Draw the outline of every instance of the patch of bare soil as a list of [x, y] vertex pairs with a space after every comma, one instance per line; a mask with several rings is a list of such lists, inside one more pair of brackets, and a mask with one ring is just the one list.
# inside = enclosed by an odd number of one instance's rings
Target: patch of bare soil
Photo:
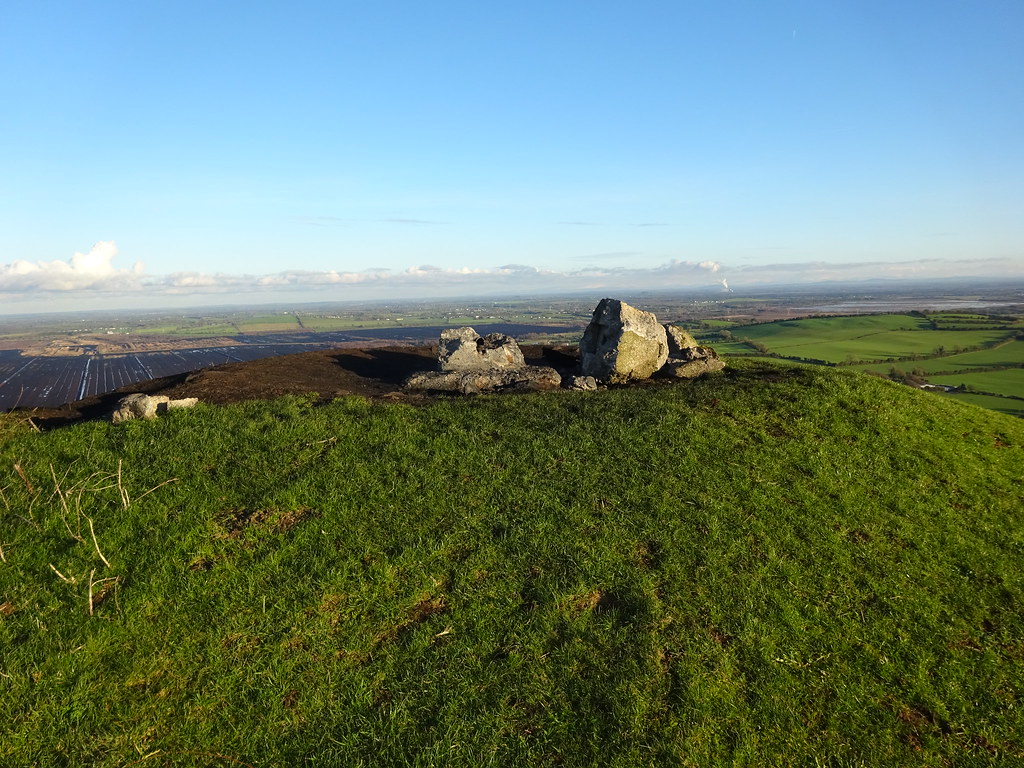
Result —
[[[93, 397], [53, 409], [36, 409], [30, 414], [34, 422], [43, 428], [52, 428], [84, 420], [108, 417], [123, 396], [138, 392], [154, 395], [166, 395], [173, 399], [195, 397], [204, 403], [223, 404], [293, 395], [314, 394], [323, 399], [352, 395], [389, 401], [423, 403], [440, 396], [402, 390], [401, 385], [412, 373], [437, 369], [437, 346], [391, 346], [391, 347], [319, 350], [245, 362], [224, 364], [189, 373], [138, 383], [101, 396]], [[569, 346], [521, 345], [527, 364], [552, 366], [564, 375], [574, 371], [578, 361], [577, 350]]]

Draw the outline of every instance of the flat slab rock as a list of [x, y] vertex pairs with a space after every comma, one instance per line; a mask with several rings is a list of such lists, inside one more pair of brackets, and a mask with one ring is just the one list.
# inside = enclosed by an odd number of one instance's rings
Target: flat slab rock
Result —
[[464, 394], [474, 394], [499, 391], [533, 391], [559, 389], [561, 385], [561, 375], [553, 368], [542, 366], [526, 366], [513, 369], [500, 369], [496, 368], [480, 371], [445, 371], [437, 372], [427, 371], [414, 374], [406, 380], [403, 389], [415, 391], [454, 392]]
[[705, 374], [723, 370], [726, 366], [724, 362], [716, 356], [689, 360], [669, 359], [658, 374], [672, 378], [693, 379]]

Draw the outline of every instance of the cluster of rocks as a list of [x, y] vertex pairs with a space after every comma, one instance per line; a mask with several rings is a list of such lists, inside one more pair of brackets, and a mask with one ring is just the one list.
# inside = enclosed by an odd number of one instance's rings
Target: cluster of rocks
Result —
[[440, 336], [438, 352], [439, 371], [428, 371], [415, 374], [405, 382], [404, 387], [411, 390], [456, 392], [466, 394], [500, 390], [513, 391], [528, 391], [558, 389], [562, 383], [562, 377], [554, 368], [543, 366], [528, 366], [516, 340], [499, 332], [481, 336], [471, 327], [443, 330]]
[[[661, 324], [653, 313], [640, 310], [618, 300], [606, 298], [598, 304], [580, 342], [578, 370], [560, 372], [553, 367], [527, 364], [522, 351], [514, 338], [497, 332], [482, 336], [469, 326], [441, 332], [438, 351], [438, 370], [419, 372], [408, 378], [402, 387], [407, 390], [472, 394], [501, 391], [530, 391], [564, 389], [594, 391], [601, 385], [625, 383], [657, 376], [692, 378], [720, 370], [726, 366], [712, 349], [700, 346], [689, 333], [674, 326]], [[121, 399], [111, 418], [114, 424], [136, 419], [152, 419], [169, 410], [191, 407], [198, 403], [198, 398], [172, 399], [161, 395], [132, 394]]]
[[136, 419], [155, 419], [159, 415], [169, 410], [187, 408], [195, 406], [198, 402], [198, 398], [171, 399], [163, 395], [152, 396], [144, 394], [131, 394], [121, 399], [117, 408], [113, 413], [111, 419], [114, 424]]
[[496, 391], [524, 391], [557, 389], [596, 390], [599, 384], [612, 384], [644, 379], [657, 375], [679, 378], [693, 378], [723, 369], [725, 364], [712, 349], [700, 346], [689, 333], [674, 326], [659, 323], [655, 315], [614, 299], [603, 299], [598, 305], [580, 343], [580, 375], [563, 376], [552, 367], [527, 365], [515, 338], [497, 332], [482, 337], [470, 326], [441, 332], [438, 351], [438, 371], [417, 372], [403, 384], [407, 390], [456, 392], [466, 394]]

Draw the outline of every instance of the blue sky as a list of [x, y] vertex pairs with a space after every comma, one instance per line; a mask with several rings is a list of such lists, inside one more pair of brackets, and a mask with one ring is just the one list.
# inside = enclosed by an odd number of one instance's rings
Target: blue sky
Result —
[[1024, 2], [942, 0], [771, 2], [394, 2], [35, 2], [5, 2], [0, 12], [0, 313], [51, 309], [558, 291], [742, 285], [881, 277], [1024, 276]]

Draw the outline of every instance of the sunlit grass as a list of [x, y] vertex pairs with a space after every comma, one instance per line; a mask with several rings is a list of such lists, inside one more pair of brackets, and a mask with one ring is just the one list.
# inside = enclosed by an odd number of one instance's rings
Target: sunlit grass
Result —
[[348, 398], [321, 405], [307, 397], [175, 412], [156, 422], [90, 423], [42, 435], [15, 424], [2, 436], [0, 604], [0, 765], [815, 765], [1005, 765], [1024, 759], [1024, 589], [1022, 497], [1024, 424], [1011, 418], [845, 371], [734, 361], [730, 374], [691, 383], [605, 391], [446, 400], [421, 408]]

